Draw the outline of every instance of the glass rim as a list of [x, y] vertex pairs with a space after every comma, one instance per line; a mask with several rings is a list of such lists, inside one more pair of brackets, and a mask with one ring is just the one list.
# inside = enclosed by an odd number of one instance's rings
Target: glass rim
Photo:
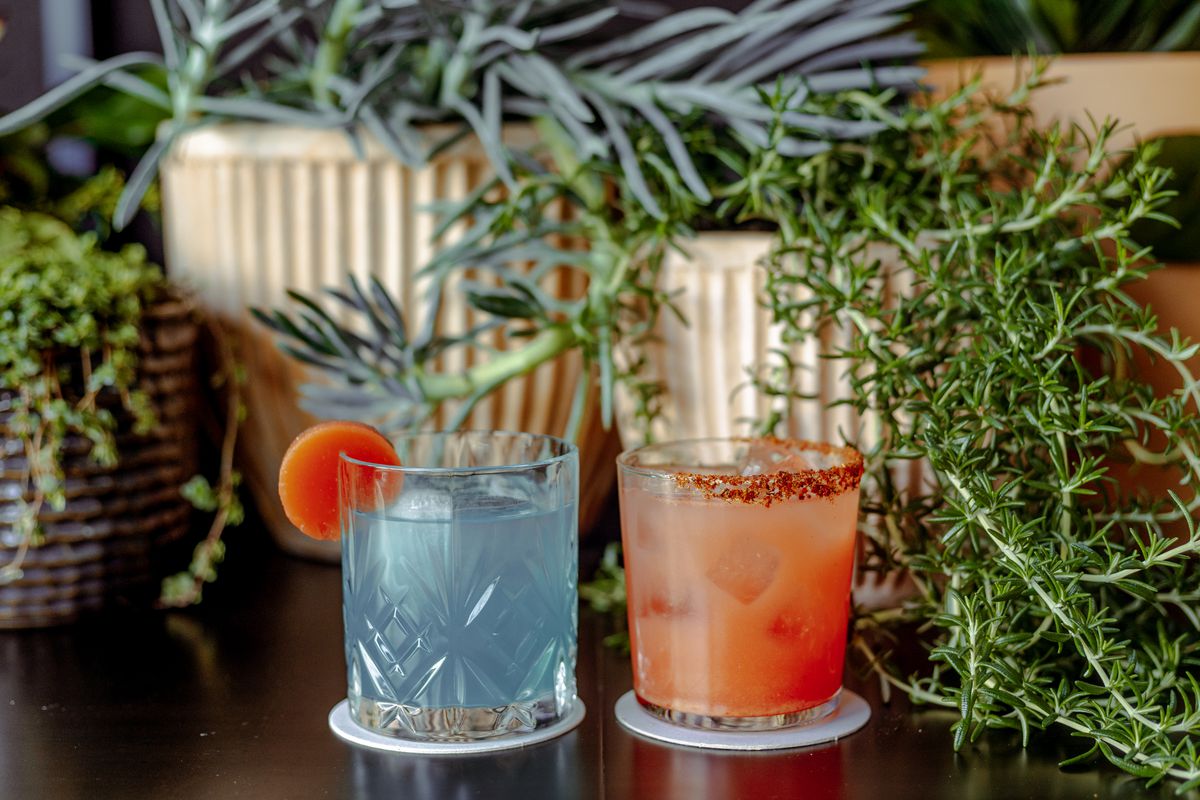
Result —
[[[797, 438], [769, 436], [740, 436], [706, 437], [657, 442], [626, 450], [617, 456], [616, 463], [621, 473], [662, 480], [671, 480], [680, 488], [696, 491], [708, 499], [714, 498], [769, 505], [779, 500], [837, 496], [859, 487], [865, 469], [863, 455], [854, 447]], [[842, 462], [830, 466], [750, 475], [727, 475], [688, 471], [687, 467], [660, 468], [635, 465], [630, 462], [637, 454], [658, 448], [675, 447], [692, 447], [708, 444], [749, 444], [772, 443], [802, 451], [816, 451], [826, 455], [839, 454], [843, 456]]]
[[468, 435], [474, 434], [490, 437], [507, 438], [526, 437], [555, 444], [562, 449], [562, 453], [544, 458], [517, 463], [488, 466], [436, 467], [399, 464], [384, 464], [356, 458], [339, 451], [339, 462], [355, 466], [369, 468], [381, 471], [429, 475], [461, 475], [500, 474], [534, 469], [565, 461], [578, 455], [578, 446], [564, 438], [548, 434], [519, 431], [475, 429], [450, 431], [430, 431], [396, 434], [384, 433], [385, 438], [395, 445], [407, 440]]

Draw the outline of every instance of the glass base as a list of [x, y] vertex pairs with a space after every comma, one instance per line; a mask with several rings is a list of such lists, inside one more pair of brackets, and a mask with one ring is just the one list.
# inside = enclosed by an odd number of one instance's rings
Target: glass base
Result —
[[361, 698], [350, 698], [350, 714], [357, 724], [373, 732], [402, 739], [431, 742], [469, 742], [531, 732], [554, 724], [570, 711], [570, 702], [564, 708], [552, 697], [497, 707], [455, 707], [427, 708]]
[[798, 711], [764, 716], [741, 717], [733, 716], [712, 716], [670, 709], [648, 702], [638, 694], [637, 702], [650, 713], [663, 720], [679, 726], [703, 730], [726, 731], [771, 731], [812, 724], [828, 716], [837, 708], [841, 693], [840, 689], [832, 698], [816, 706]]

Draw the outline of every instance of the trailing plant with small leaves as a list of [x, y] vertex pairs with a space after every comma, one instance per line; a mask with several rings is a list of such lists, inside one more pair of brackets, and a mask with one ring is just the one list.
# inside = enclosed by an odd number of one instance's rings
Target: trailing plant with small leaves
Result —
[[245, 371], [238, 361], [234, 346], [219, 324], [209, 320], [207, 327], [211, 338], [216, 344], [220, 367], [212, 380], [213, 389], [224, 390], [226, 406], [221, 443], [217, 486], [213, 486], [204, 475], [193, 476], [180, 490], [183, 497], [199, 510], [213, 515], [206, 537], [195, 546], [189, 568], [162, 579], [158, 606], [179, 608], [201, 603], [204, 585], [217, 580], [217, 567], [224, 561], [226, 550], [223, 534], [227, 528], [239, 526], [245, 519], [245, 510], [238, 493], [242, 475], [233, 467], [239, 429], [246, 416], [246, 408], [242, 401], [242, 390], [247, 378]]
[[[554, 119], [581, 158], [614, 161], [625, 175], [629, 191], [657, 218], [665, 216], [630, 140], [630, 128], [647, 124], [666, 142], [669, 161], [693, 193], [706, 198], [707, 189], [672, 119], [677, 115], [700, 111], [762, 144], [772, 114], [757, 101], [756, 88], [788, 75], [798, 88], [797, 105], [809, 93], [914, 84], [921, 71], [895, 62], [914, 56], [921, 50], [911, 33], [892, 33], [910, 0], [758, 0], [738, 12], [709, 7], [679, 11], [652, 22], [619, 18], [619, 4], [606, 0], [151, 0], [164, 54], [132, 53], [85, 65], [79, 74], [23, 109], [0, 119], [0, 134], [18, 130], [99, 84], [126, 92], [169, 115], [168, 122], [133, 174], [115, 216], [118, 228], [127, 222], [175, 139], [198, 126], [224, 120], [250, 120], [343, 129], [356, 140], [366, 130], [408, 165], [419, 165], [448, 140], [427, 140], [422, 127], [444, 121], [478, 137], [500, 177], [514, 189], [513, 162], [525, 158], [506, 147], [501, 126], [512, 120]], [[862, 135], [862, 126], [788, 109], [791, 133], [777, 146], [796, 155], [824, 146], [813, 139]], [[147, 69], [166, 73], [165, 92]]]
[[[164, 279], [157, 267], [147, 262], [143, 248], [129, 245], [116, 253], [101, 250], [93, 234], [76, 235], [63, 221], [46, 215], [0, 207], [0, 325], [5, 333], [0, 342], [0, 388], [7, 432], [22, 439], [30, 489], [13, 529], [21, 551], [38, 541], [37, 516], [44, 503], [59, 511], [65, 506], [61, 454], [68, 435], [83, 436], [90, 444], [90, 455], [98, 464], [113, 465], [117, 459], [113, 397], [133, 416], [135, 432], [147, 432], [156, 421], [149, 398], [135, 386], [141, 310], [164, 290]], [[0, 579], [20, 576], [20, 555], [15, 563], [5, 565]]]
[[[879, 109], [890, 128], [863, 148], [837, 148], [796, 167], [815, 171], [769, 269], [768, 300], [789, 341], [804, 340], [831, 326], [846, 332], [847, 343], [824, 355], [844, 365], [853, 407], [871, 423], [855, 437], [868, 465], [863, 490], [868, 571], [904, 570], [916, 588], [912, 599], [857, 618], [852, 643], [887, 685], [962, 714], [953, 731], [956, 749], [991, 728], [1017, 729], [1026, 739], [1042, 728], [1062, 728], [1086, 740], [1079, 760], [1099, 756], [1149, 781], [1176, 780], [1181, 792], [1200, 784], [1200, 538], [1193, 521], [1200, 499], [1193, 488], [1200, 471], [1200, 384], [1187, 366], [1199, 346], [1156, 333], [1156, 319], [1123, 292], [1153, 269], [1152, 254], [1131, 239], [1130, 227], [1161, 216], [1164, 176], [1145, 147], [1128, 154], [1111, 151], [1112, 121], [1088, 130], [1032, 127], [1025, 101], [1037, 74], [1012, 97], [987, 103], [974, 86], [928, 108]], [[909, 675], [889, 658], [889, 637], [910, 634], [921, 630], [931, 663]], [[1178, 390], [1161, 397], [1136, 378], [1134, 364], [1142, 357], [1169, 363], [1178, 375]], [[1172, 499], [1139, 491], [1138, 470], [1172, 465], [1183, 478]], [[795, 370], [777, 362], [758, 373], [763, 388], [780, 397], [796, 395]], [[901, 485], [892, 477], [914, 462], [923, 462], [932, 478], [921, 488]], [[786, 421], [786, 403], [765, 428]]]

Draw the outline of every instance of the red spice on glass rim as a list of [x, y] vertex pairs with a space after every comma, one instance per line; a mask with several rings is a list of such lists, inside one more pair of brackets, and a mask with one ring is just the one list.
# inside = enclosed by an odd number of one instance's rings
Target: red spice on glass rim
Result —
[[834, 497], [859, 487], [864, 470], [863, 456], [852, 447], [798, 439], [786, 439], [770, 436], [758, 437], [731, 437], [727, 441], [748, 444], [764, 443], [791, 450], [796, 453], [815, 452], [828, 456], [842, 455], [842, 462], [829, 467], [748, 475], [709, 474], [676, 470], [666, 473], [680, 488], [688, 488], [699, 492], [707, 499], [717, 498], [731, 502], [769, 506], [779, 501]]

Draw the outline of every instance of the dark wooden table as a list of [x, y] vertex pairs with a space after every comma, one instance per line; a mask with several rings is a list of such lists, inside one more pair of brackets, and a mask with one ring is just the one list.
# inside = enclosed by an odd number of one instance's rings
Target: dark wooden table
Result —
[[519, 798], [839, 798], [923, 799], [1171, 797], [1170, 787], [1150, 791], [1108, 768], [1062, 772], [1055, 763], [1082, 746], [1071, 739], [1040, 740], [1027, 751], [1012, 736], [996, 735], [956, 756], [951, 750], [946, 712], [914, 712], [902, 700], [883, 705], [871, 682], [850, 681], [871, 702], [875, 714], [866, 729], [834, 745], [768, 755], [717, 754], [662, 746], [628, 735], [611, 716], [614, 701], [631, 686], [627, 659], [600, 646], [606, 622], [583, 614], [577, 680], [589, 714], [579, 729], [553, 742], [499, 756], [416, 758], [363, 751], [343, 744], [327, 729], [327, 712], [345, 694], [338, 569], [287, 558], [264, 546], [237, 546], [223, 575], [200, 608], [183, 613], [116, 612], [73, 628], [0, 633], [0, 798], [20, 800], [43, 798], [199, 798]]

